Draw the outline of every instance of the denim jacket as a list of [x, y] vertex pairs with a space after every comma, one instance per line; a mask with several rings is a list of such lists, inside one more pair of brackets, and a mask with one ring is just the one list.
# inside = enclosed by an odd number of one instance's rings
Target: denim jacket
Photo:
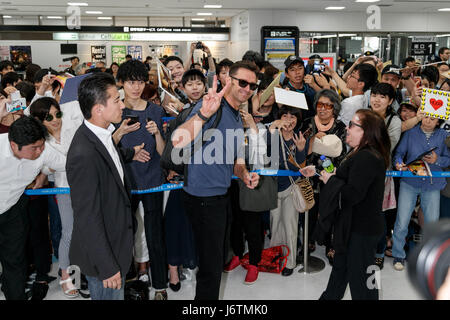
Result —
[[[437, 155], [437, 161], [433, 164], [429, 164], [430, 170], [432, 171], [443, 171], [443, 168], [450, 166], [450, 151], [445, 144], [445, 140], [449, 133], [442, 129], [436, 128], [428, 140], [420, 125], [416, 125], [415, 127], [405, 132], [397, 148], [396, 153], [394, 158], [396, 163], [404, 162], [405, 164], [411, 162], [421, 154], [434, 147], [438, 147], [434, 151]], [[425, 191], [430, 190], [442, 190], [446, 185], [446, 178], [438, 178], [422, 177], [420, 178], [402, 178], [402, 181], [416, 188], [420, 188]]]

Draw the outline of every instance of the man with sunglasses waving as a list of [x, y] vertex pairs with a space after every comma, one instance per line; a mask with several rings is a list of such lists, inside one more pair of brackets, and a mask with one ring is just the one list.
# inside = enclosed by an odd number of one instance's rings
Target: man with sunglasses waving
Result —
[[[239, 111], [239, 106], [249, 99], [256, 87], [257, 79], [256, 69], [253, 64], [240, 61], [231, 66], [226, 86], [217, 94], [217, 79], [213, 81], [213, 86], [203, 98], [193, 109], [186, 122], [176, 129], [172, 137], [174, 150], [187, 147], [188, 152], [192, 142], [201, 139], [203, 132], [213, 125], [217, 109], [222, 108], [222, 115], [215, 131], [213, 141], [205, 141], [201, 149], [197, 150], [187, 165], [188, 182], [184, 187], [184, 196], [185, 208], [192, 225], [199, 257], [196, 291], [195, 300], [217, 300], [219, 296], [221, 275], [223, 269], [226, 250], [225, 245], [225, 238], [230, 225], [231, 215], [231, 207], [227, 193], [233, 173], [245, 182], [248, 187], [252, 189], [258, 185], [259, 177], [256, 173], [249, 173], [245, 167], [244, 155], [242, 153], [244, 140], [242, 120]], [[211, 151], [214, 145], [214, 156], [208, 155], [215, 160], [211, 163], [208, 158], [203, 159], [203, 155], [207, 156]], [[230, 138], [230, 129], [234, 134]], [[197, 161], [200, 156], [201, 162]]]

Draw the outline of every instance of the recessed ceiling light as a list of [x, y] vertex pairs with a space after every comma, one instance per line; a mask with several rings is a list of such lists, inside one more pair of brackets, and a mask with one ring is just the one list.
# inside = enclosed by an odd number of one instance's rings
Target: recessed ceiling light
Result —
[[442, 9], [438, 9], [438, 11], [450, 11], [450, 8], [440, 8]]
[[97, 17], [97, 19], [102, 20], [112, 20], [112, 17]]
[[61, 16], [47, 16], [47, 19], [63, 19], [63, 17]]
[[204, 5], [204, 8], [211, 8], [215, 9], [222, 8], [222, 5]]
[[85, 3], [71, 2], [66, 3], [70, 6], [88, 6], [88, 3]]
[[7, 15], [3, 15], [3, 18], [10, 19], [8, 18], [12, 18], [12, 16]]
[[199, 12], [201, 13], [197, 13], [197, 15], [202, 16], [210, 16], [213, 14], [211, 13], [205, 13]]
[[381, 0], [356, 0], [355, 2], [369, 3], [378, 2]]
[[346, 8], [344, 7], [339, 7], [329, 6], [331, 7], [326, 7], [325, 10], [342, 10]]
[[192, 18], [191, 21], [205, 21], [205, 18]]
[[101, 11], [87, 11], [84, 13], [89, 14], [103, 14], [103, 12]]

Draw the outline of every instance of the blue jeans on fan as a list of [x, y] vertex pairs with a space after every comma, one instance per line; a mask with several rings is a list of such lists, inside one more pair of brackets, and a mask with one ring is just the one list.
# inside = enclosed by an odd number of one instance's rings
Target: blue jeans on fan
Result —
[[394, 228], [393, 239], [393, 246], [392, 253], [394, 258], [406, 259], [406, 254], [404, 250], [405, 241], [408, 231], [408, 225], [409, 225], [412, 213], [416, 204], [417, 196], [420, 195], [421, 202], [421, 206], [423, 210], [425, 223], [433, 222], [439, 220], [440, 206], [440, 190], [423, 190], [420, 188], [416, 188], [402, 181], [400, 187], [397, 216]]
[[88, 282], [88, 286], [92, 301], [93, 300], [124, 300], [125, 277], [122, 277], [122, 285], [120, 290], [108, 288], [104, 288], [103, 281], [95, 277], [85, 276]]
[[[59, 251], [58, 253], [61, 238], [62, 236], [62, 227], [60, 215], [59, 211], [58, 206], [55, 199], [55, 195], [48, 195], [48, 208], [50, 220], [50, 233], [51, 241], [53, 249], [53, 255], [59, 260]], [[49, 187], [54, 189], [54, 183], [49, 181]]]

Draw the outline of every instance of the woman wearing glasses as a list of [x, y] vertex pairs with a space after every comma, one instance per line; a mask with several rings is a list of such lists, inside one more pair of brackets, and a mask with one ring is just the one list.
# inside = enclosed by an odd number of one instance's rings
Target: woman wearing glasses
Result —
[[[64, 117], [58, 102], [54, 98], [43, 97], [31, 104], [30, 109], [31, 115], [41, 121], [47, 129], [49, 134], [46, 142], [52, 147], [64, 155], [67, 155], [72, 139], [81, 122], [75, 119]], [[69, 250], [73, 226], [73, 215], [70, 194], [57, 194], [56, 197], [61, 219], [62, 230], [62, 234], [58, 252], [59, 256], [59, 267], [61, 270], [61, 284], [64, 295], [69, 298], [75, 298], [79, 296], [79, 293], [74, 286], [66, 270], [70, 266], [69, 257]], [[68, 188], [69, 186], [65, 172], [55, 172], [55, 187], [60, 188]]]
[[[309, 131], [311, 137], [320, 139], [326, 135], [336, 135], [342, 142], [342, 151], [340, 155], [334, 158], [330, 158], [335, 167], [339, 166], [346, 153], [345, 139], [346, 137], [346, 125], [337, 118], [341, 109], [340, 97], [332, 90], [326, 89], [318, 92], [315, 97], [314, 102], [314, 108], [316, 112], [315, 116], [307, 119], [303, 123], [301, 130], [303, 132]], [[312, 176], [311, 182], [313, 186], [316, 205], [309, 211], [310, 219], [308, 228], [309, 235], [313, 234], [313, 230], [317, 220], [320, 189], [323, 187], [323, 183], [318, 179], [318, 176]], [[307, 160], [307, 165], [313, 165], [317, 168], [321, 167], [320, 155], [312, 151], [312, 144], [310, 144]], [[331, 233], [327, 236], [326, 247], [326, 254], [331, 266], [333, 262], [334, 252], [331, 242]], [[312, 253], [316, 247], [314, 241], [310, 241], [309, 248]]]
[[334, 230], [334, 240], [335, 254], [332, 270], [326, 290], [321, 295], [320, 300], [339, 300], [343, 298], [347, 286], [349, 283], [352, 298], [356, 300], [378, 300], [378, 289], [380, 284], [374, 281], [373, 259], [379, 239], [383, 233], [383, 217], [381, 213], [384, 191], [384, 184], [385, 172], [390, 162], [390, 142], [384, 119], [371, 110], [359, 109], [348, 124], [346, 142], [352, 149], [346, 156], [339, 167], [332, 174], [322, 170], [320, 179], [325, 185], [321, 192], [320, 216], [316, 234], [326, 232], [332, 226]]
[[[292, 186], [289, 178], [280, 176], [278, 179], [278, 207], [270, 212], [271, 237], [270, 246], [287, 245], [290, 252], [288, 257], [286, 266], [282, 272], [282, 276], [291, 276], [296, 265], [298, 224], [298, 217], [299, 213], [294, 206], [292, 192]], [[270, 127], [270, 133], [280, 135], [279, 160], [279, 170], [298, 170], [300, 165], [305, 161], [308, 148], [308, 142], [303, 136], [299, 129], [301, 122], [301, 110], [297, 108], [287, 106], [283, 106], [279, 108], [278, 119], [274, 121]]]

